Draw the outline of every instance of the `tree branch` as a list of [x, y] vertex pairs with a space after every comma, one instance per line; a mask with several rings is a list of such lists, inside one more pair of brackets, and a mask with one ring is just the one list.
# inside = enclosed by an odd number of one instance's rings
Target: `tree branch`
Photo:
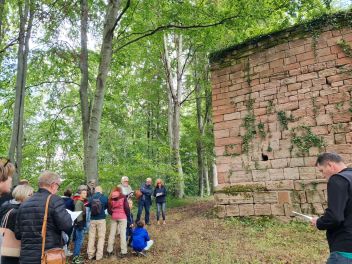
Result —
[[185, 100], [181, 100], [183, 101], [179, 104], [181, 105], [188, 100], [189, 97], [195, 92], [196, 88], [195, 88], [183, 99]]
[[58, 83], [73, 84], [77, 86], [81, 86], [79, 84], [73, 81], [63, 80], [61, 81], [46, 81], [42, 82], [32, 85], [26, 86], [26, 89], [30, 88], [35, 87], [41, 86], [45, 84], [54, 84]]
[[127, 11], [130, 6], [131, 0], [127, 0], [126, 6], [124, 8], [117, 18], [116, 17], [115, 23], [112, 29], [112, 32], [114, 32], [115, 28], [116, 28], [118, 23], [121, 19], [122, 17]]
[[133, 33], [128, 36], [137, 35], [142, 35], [140, 36], [127, 42], [114, 50], [113, 52], [116, 52], [131, 44], [149, 36], [153, 35], [158, 32], [163, 31], [167, 29], [179, 29], [183, 30], [201, 28], [206, 28], [221, 25], [228, 21], [240, 17], [236, 15], [237, 16], [233, 16], [225, 18], [217, 22], [209, 24], [201, 25], [203, 24], [191, 25], [187, 25], [185, 26], [181, 25], [169, 24], [160, 26], [154, 29], [139, 33]]

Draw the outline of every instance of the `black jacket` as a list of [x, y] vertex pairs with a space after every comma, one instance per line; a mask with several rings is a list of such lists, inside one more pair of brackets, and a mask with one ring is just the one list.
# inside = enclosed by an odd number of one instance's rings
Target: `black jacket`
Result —
[[140, 200], [143, 201], [144, 201], [150, 204], [152, 203], [151, 197], [153, 193], [153, 187], [150, 185], [148, 185], [144, 183], [141, 187], [140, 190], [142, 193], [143, 194]]
[[328, 207], [325, 211], [324, 215], [317, 220], [317, 228], [321, 230], [326, 230], [326, 234], [329, 246], [330, 252], [338, 251], [345, 252], [352, 252], [352, 169], [348, 168], [343, 170], [339, 173], [330, 177], [327, 184], [328, 202]]
[[[155, 203], [162, 203], [166, 202], [166, 196], [167, 192], [165, 187], [163, 186], [160, 188], [156, 187], [154, 190], [154, 197], [156, 197], [155, 201], [157, 202]], [[156, 195], [159, 194], [158, 196]]]
[[0, 214], [1, 224], [3, 220], [3, 218], [7, 213], [9, 210], [13, 209], [9, 215], [6, 227], [7, 228], [14, 232], [15, 230], [15, 226], [17, 213], [19, 206], [20, 208], [20, 203], [13, 201], [15, 200], [9, 200], [11, 201], [7, 201], [1, 205], [0, 210]]
[[[46, 200], [50, 193], [44, 189], [39, 189], [39, 191], [21, 205], [18, 211], [15, 232], [16, 238], [21, 240], [21, 250], [20, 263], [25, 264], [39, 264], [41, 261], [41, 254], [42, 240], [41, 233], [45, 209]], [[63, 246], [61, 231], [67, 232], [68, 234], [72, 226], [72, 221], [70, 215], [67, 213], [63, 199], [56, 195], [52, 195], [49, 205], [45, 250]]]

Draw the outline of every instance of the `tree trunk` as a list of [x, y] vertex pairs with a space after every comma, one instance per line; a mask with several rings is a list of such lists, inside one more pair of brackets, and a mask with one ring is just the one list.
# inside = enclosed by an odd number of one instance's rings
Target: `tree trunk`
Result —
[[82, 123], [83, 143], [84, 149], [83, 166], [86, 178], [88, 174], [87, 163], [88, 165], [88, 143], [89, 125], [90, 111], [88, 90], [89, 92], [89, 82], [88, 59], [87, 37], [88, 25], [88, 4], [87, 0], [81, 0], [81, 33], [80, 31], [81, 37], [81, 43], [80, 66], [81, 75], [80, 88], [80, 94], [81, 116]]
[[116, 26], [116, 20], [120, 4], [120, 0], [110, 0], [107, 9], [104, 26], [103, 35], [103, 39], [100, 54], [100, 59], [98, 72], [96, 80], [96, 88], [92, 111], [90, 117], [90, 125], [88, 135], [88, 145], [87, 149], [88, 153], [87, 155], [88, 159], [87, 166], [87, 180], [98, 180], [98, 148], [100, 129], [100, 123], [102, 115], [104, 94], [107, 75], [110, 68], [110, 64], [112, 56], [112, 43], [114, 30]]
[[16, 172], [13, 179], [13, 183], [14, 185], [18, 184], [21, 170], [22, 162], [22, 156], [24, 112], [25, 94], [26, 79], [27, 75], [27, 70], [29, 46], [29, 42], [31, 34], [34, 14], [34, 3], [26, 0], [24, 4], [24, 10], [21, 2], [19, 5], [20, 27], [19, 38], [18, 59], [17, 64], [16, 89], [16, 93], [14, 113], [13, 126], [11, 141], [9, 151], [9, 159], [16, 164]]
[[4, 15], [5, 5], [5, 0], [0, 0], [0, 44], [1, 46], [3, 35], [3, 29], [2, 27]]
[[166, 34], [164, 34], [163, 42], [164, 46], [164, 52], [163, 57], [167, 80], [168, 96], [169, 105], [168, 106], [168, 126], [170, 142], [171, 156], [171, 163], [177, 173], [178, 177], [178, 181], [177, 196], [180, 198], [184, 197], [184, 178], [180, 153], [180, 119], [181, 97], [183, 86], [183, 79], [182, 81], [183, 73], [184, 63], [182, 59], [182, 48], [183, 50], [182, 35], [175, 36], [176, 50], [176, 59], [177, 66], [174, 70], [172, 67], [171, 59], [169, 55], [168, 46], [168, 39]]

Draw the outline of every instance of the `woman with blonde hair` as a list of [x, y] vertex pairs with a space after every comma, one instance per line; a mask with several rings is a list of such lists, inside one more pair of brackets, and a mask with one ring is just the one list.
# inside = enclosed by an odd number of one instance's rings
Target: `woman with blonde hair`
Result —
[[20, 241], [16, 239], [14, 234], [16, 222], [17, 213], [18, 209], [23, 202], [33, 195], [34, 189], [28, 185], [18, 185], [12, 192], [13, 199], [4, 203], [0, 208], [0, 215], [2, 231], [4, 235], [4, 240], [1, 247], [1, 263], [11, 264], [15, 263], [19, 263], [20, 245]]
[[0, 206], [5, 202], [11, 199], [11, 196], [10, 191], [11, 193], [12, 178], [15, 172], [15, 166], [11, 163], [9, 159], [2, 157], [0, 157]]
[[160, 212], [162, 213], [163, 223], [164, 224], [166, 224], [166, 220], [165, 216], [166, 210], [166, 198], [167, 192], [163, 182], [161, 179], [157, 179], [156, 184], [154, 191], [154, 196], [156, 200], [157, 210], [157, 222], [158, 226], [160, 223], [159, 218], [160, 220]]

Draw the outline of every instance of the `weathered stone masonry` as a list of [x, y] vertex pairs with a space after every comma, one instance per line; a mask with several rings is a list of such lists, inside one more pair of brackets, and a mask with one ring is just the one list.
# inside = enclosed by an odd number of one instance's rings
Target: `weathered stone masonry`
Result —
[[215, 140], [215, 148], [219, 186], [215, 194], [218, 216], [231, 216], [266, 215], [291, 216], [291, 210], [321, 214], [326, 206], [326, 183], [315, 167], [316, 155], [322, 151], [335, 151], [342, 155], [347, 163], [352, 162], [352, 100], [351, 96], [352, 84], [352, 60], [351, 56], [352, 36], [351, 22], [352, 12], [319, 19], [308, 24], [298, 26], [250, 41], [213, 54], [211, 59], [212, 69], [213, 105], [213, 116]]

